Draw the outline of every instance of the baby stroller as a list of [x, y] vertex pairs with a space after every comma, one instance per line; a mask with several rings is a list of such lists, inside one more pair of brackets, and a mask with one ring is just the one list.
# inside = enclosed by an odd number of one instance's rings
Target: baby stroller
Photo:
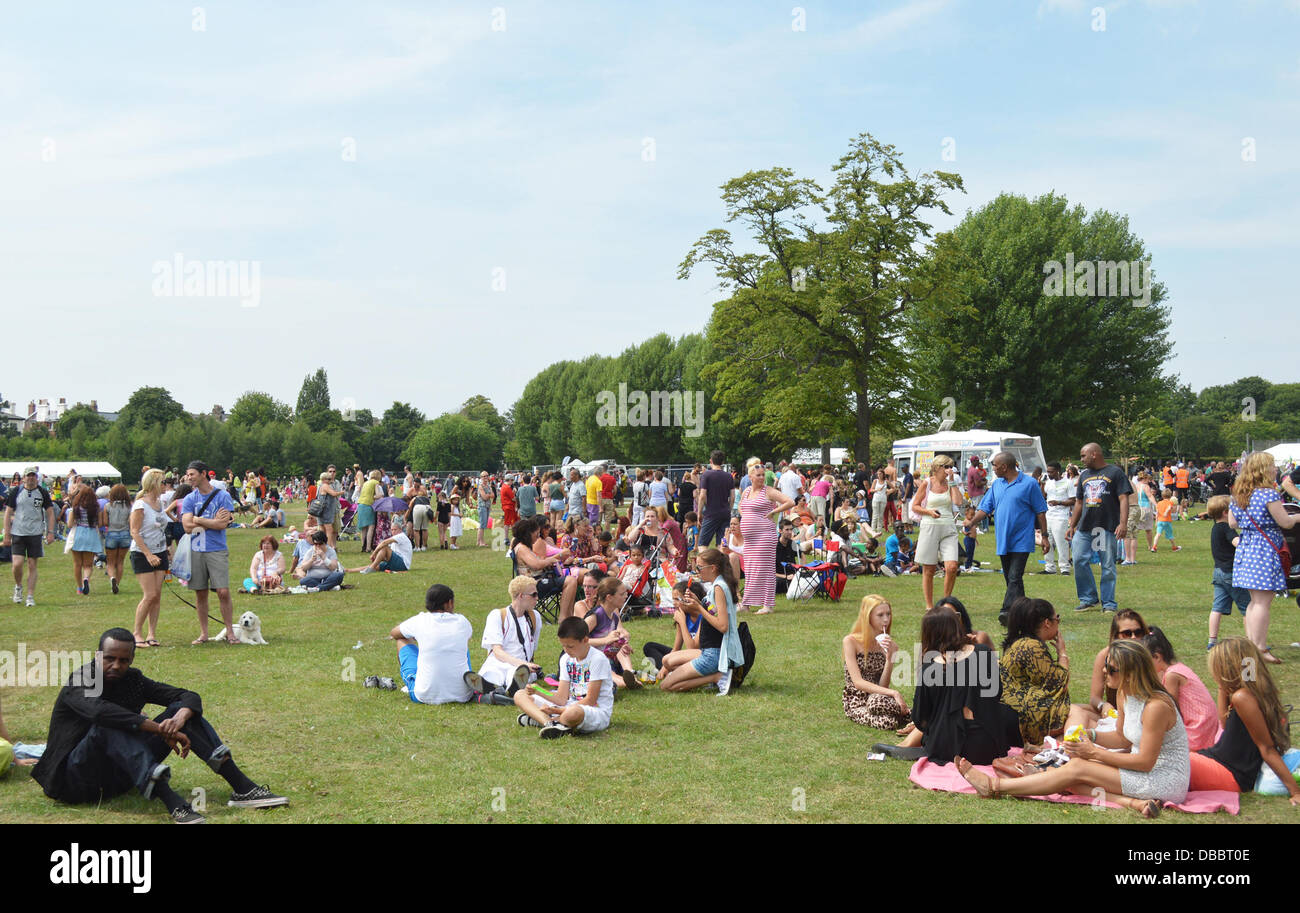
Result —
[[636, 581], [629, 589], [628, 597], [620, 611], [624, 619], [637, 616], [658, 617], [661, 613], [656, 606], [657, 580], [661, 575], [659, 560], [660, 547], [656, 544], [645, 557], [641, 572]]
[[346, 499], [340, 499], [341, 523], [340, 539], [355, 540], [361, 538], [355, 526], [355, 521], [358, 511], [358, 505]]

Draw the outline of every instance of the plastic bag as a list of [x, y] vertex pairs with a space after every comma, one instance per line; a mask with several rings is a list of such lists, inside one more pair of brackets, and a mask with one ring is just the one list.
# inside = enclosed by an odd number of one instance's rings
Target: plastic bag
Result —
[[187, 583], [191, 578], [191, 535], [183, 535], [177, 543], [174, 555], [170, 563], [170, 572], [174, 578]]
[[[1261, 766], [1261, 770], [1256, 783], [1255, 792], [1262, 795], [1285, 796], [1289, 794], [1286, 787], [1270, 767], [1266, 764]], [[1283, 754], [1282, 759], [1287, 768], [1294, 773], [1300, 768], [1300, 749], [1292, 748]]]

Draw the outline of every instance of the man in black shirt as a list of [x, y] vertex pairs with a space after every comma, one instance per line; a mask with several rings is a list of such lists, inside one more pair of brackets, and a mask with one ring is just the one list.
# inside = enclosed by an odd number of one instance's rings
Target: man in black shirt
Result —
[[1103, 612], [1116, 612], [1116, 568], [1117, 540], [1125, 537], [1131, 487], [1123, 471], [1118, 467], [1107, 464], [1098, 443], [1090, 443], [1081, 448], [1080, 457], [1084, 467], [1080, 474], [1066, 539], [1072, 543], [1071, 547], [1079, 605], [1075, 607], [1076, 612], [1086, 611], [1098, 605], [1098, 583], [1091, 572], [1091, 559], [1094, 551], [1101, 559], [1100, 600]]
[[725, 458], [722, 450], [714, 450], [710, 456], [710, 467], [701, 477], [697, 494], [701, 524], [698, 546], [701, 550], [711, 544], [721, 545], [730, 520], [732, 492], [735, 487], [735, 479], [721, 468]]
[[[267, 787], [254, 784], [235, 764], [228, 748], [203, 716], [201, 699], [196, 693], [148, 679], [132, 667], [135, 651], [134, 636], [124, 628], [113, 628], [101, 635], [97, 660], [75, 671], [60, 691], [52, 713], [46, 751], [31, 775], [51, 798], [74, 804], [113, 798], [137, 787], [145, 798], [159, 799], [177, 824], [204, 823], [204, 818], [170, 788], [170, 768], [161, 762], [171, 750], [184, 758], [192, 751], [230, 784], [234, 792], [229, 804], [238, 807], [268, 807], [288, 804], [288, 799], [271, 793]], [[163, 705], [165, 711], [151, 720], [139, 712], [147, 704]]]
[[785, 593], [788, 587], [788, 583], [793, 575], [793, 567], [797, 562], [797, 554], [793, 545], [793, 530], [794, 526], [791, 520], [783, 519], [780, 524], [779, 536], [775, 554], [776, 568], [776, 594]]

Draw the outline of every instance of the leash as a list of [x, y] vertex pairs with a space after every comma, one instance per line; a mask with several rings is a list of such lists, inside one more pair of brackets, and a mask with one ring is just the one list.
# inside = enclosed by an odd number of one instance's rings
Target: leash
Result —
[[[198, 611], [197, 606], [179, 594], [176, 590], [171, 587], [170, 582], [171, 578], [169, 577], [168, 581], [164, 583], [169, 592], [185, 604]], [[225, 627], [225, 623], [223, 620], [213, 616], [208, 612], [207, 617], [213, 621]]]

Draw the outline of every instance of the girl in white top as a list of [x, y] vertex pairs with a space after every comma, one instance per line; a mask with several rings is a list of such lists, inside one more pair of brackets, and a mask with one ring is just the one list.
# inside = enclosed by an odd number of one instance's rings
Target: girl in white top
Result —
[[915, 556], [916, 563], [922, 565], [922, 590], [927, 610], [934, 606], [934, 578], [939, 560], [943, 562], [945, 571], [943, 596], [947, 597], [952, 595], [957, 575], [959, 550], [957, 529], [955, 524], [956, 512], [965, 503], [961, 491], [949, 480], [949, 471], [953, 465], [951, 458], [939, 454], [932, 460], [928, 477], [919, 485], [911, 504], [912, 513], [921, 518]]
[[533, 661], [542, 632], [542, 617], [535, 607], [538, 596], [536, 580], [532, 576], [518, 575], [507, 586], [512, 601], [508, 607], [491, 611], [486, 620], [481, 646], [489, 652], [478, 673], [468, 672], [465, 679], [473, 691], [482, 694], [503, 688], [508, 696], [536, 679], [542, 667]]
[[[136, 608], [133, 634], [137, 647], [158, 646], [156, 627], [160, 612], [160, 592], [169, 564], [165, 530], [168, 518], [161, 502], [163, 470], [151, 469], [142, 476], [140, 491], [132, 507], [129, 519], [131, 563], [142, 588], [142, 597]], [[144, 627], [147, 620], [148, 636], [144, 635]]]

